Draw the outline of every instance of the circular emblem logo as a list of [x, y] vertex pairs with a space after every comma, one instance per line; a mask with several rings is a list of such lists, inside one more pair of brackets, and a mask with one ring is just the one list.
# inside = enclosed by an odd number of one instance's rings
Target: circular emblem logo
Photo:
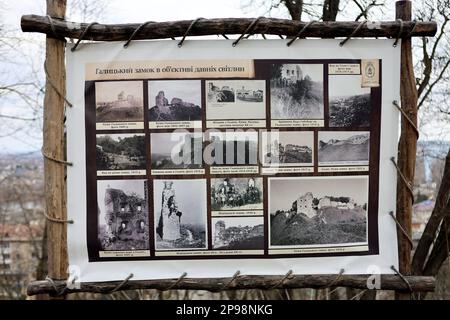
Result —
[[372, 63], [368, 63], [365, 68], [365, 73], [368, 78], [373, 78], [375, 75], [375, 68], [373, 64]]

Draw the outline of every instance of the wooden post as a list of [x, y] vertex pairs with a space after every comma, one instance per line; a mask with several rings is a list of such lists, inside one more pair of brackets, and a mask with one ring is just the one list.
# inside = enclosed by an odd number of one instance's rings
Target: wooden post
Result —
[[[45, 90], [44, 107], [43, 153], [55, 159], [64, 159], [64, 110], [65, 106], [63, 96], [65, 92], [65, 44], [63, 40], [52, 38], [47, 35], [46, 44], [46, 69], [48, 73]], [[60, 163], [44, 158], [44, 165], [45, 193], [45, 211], [48, 216], [57, 219], [61, 219], [65, 220], [67, 216], [66, 205], [65, 167]], [[53, 279], [67, 279], [66, 271], [68, 266], [67, 251], [67, 246], [66, 225], [62, 223], [47, 221], [47, 225], [48, 239], [47, 243], [48, 253], [48, 275]], [[47, 14], [54, 18], [60, 18], [64, 19], [66, 10], [66, 0], [47, 0]]]
[[[418, 97], [413, 67], [411, 38], [403, 38], [401, 45], [401, 74], [400, 84], [401, 107], [416, 126], [417, 124], [417, 103]], [[398, 147], [398, 155], [397, 162], [399, 168], [407, 180], [412, 182], [414, 178], [416, 157], [417, 141], [417, 136], [415, 131], [404, 117], [402, 117], [401, 124], [401, 134]], [[412, 210], [412, 205], [414, 200], [404, 181], [399, 177], [397, 184], [397, 192], [396, 217], [408, 234], [411, 235]], [[402, 274], [407, 275], [411, 274], [411, 252], [412, 248], [407, 238], [398, 230], [399, 270]], [[396, 18], [405, 21], [410, 21], [412, 17], [412, 5], [411, 1], [396, 1]], [[410, 299], [410, 294], [396, 293], [396, 299]]]

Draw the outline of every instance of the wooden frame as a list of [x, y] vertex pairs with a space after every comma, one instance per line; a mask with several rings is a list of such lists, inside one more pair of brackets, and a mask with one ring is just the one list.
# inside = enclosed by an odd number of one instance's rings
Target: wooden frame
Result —
[[[411, 1], [396, 1], [396, 17], [402, 21], [379, 22], [376, 26], [362, 25], [358, 22], [319, 22], [306, 26], [306, 22], [268, 18], [246, 19], [200, 19], [158, 23], [109, 25], [95, 24], [82, 24], [65, 21], [66, 0], [47, 0], [47, 16], [26, 15], [22, 17], [21, 25], [24, 32], [39, 32], [47, 35], [46, 46], [46, 67], [47, 79], [44, 106], [44, 154], [46, 158], [44, 164], [46, 203], [46, 215], [49, 219], [48, 230], [48, 274], [52, 280], [36, 281], [31, 283], [28, 288], [28, 295], [44, 293], [59, 295], [74, 292], [87, 292], [108, 293], [119, 290], [142, 289], [202, 289], [217, 291], [226, 289], [319, 288], [338, 286], [367, 289], [367, 275], [341, 275], [235, 276], [231, 278], [203, 279], [191, 279], [187, 278], [156, 280], [91, 283], [81, 283], [80, 287], [68, 288], [66, 280], [67, 276], [66, 199], [65, 166], [53, 159], [64, 159], [65, 152], [64, 133], [64, 117], [65, 67], [64, 63], [65, 37], [99, 41], [125, 41], [131, 39], [158, 39], [180, 37], [222, 34], [267, 34], [294, 37], [302, 30], [302, 37], [332, 38], [337, 37], [375, 37], [402, 38], [401, 53], [401, 96], [402, 108], [413, 123], [417, 124], [417, 95], [412, 61], [411, 36], [434, 36], [437, 30], [436, 22], [411, 21]], [[399, 229], [398, 240], [400, 263], [400, 275], [381, 275], [381, 289], [397, 290], [399, 299], [410, 297], [410, 291], [434, 291], [435, 278], [410, 276], [411, 268], [410, 258], [411, 246], [408, 239]], [[417, 136], [409, 121], [402, 117], [398, 159], [398, 166], [407, 181], [413, 181], [414, 173]], [[412, 197], [405, 182], [398, 178], [397, 193], [397, 220], [410, 236], [411, 226]], [[133, 33], [140, 26], [139, 32]]]

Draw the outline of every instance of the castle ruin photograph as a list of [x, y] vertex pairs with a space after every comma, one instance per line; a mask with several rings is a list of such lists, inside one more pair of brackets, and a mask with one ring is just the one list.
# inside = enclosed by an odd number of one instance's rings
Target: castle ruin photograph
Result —
[[101, 248], [106, 251], [126, 251], [149, 250], [149, 234], [148, 211], [147, 199], [148, 195], [147, 180], [132, 180], [97, 180], [97, 187], [98, 223], [98, 235]]
[[170, 180], [154, 180], [154, 211], [155, 235], [155, 244], [156, 250], [206, 249], [206, 227], [207, 223], [206, 194], [206, 181], [203, 179], [174, 179]]
[[263, 216], [259, 217], [228, 217], [212, 219], [213, 233], [213, 249], [232, 250], [247, 250], [264, 249], [264, 227]]
[[270, 91], [271, 95], [271, 115], [272, 119], [323, 119], [324, 115], [324, 109], [323, 68], [323, 64], [272, 64], [271, 69]]
[[200, 80], [165, 80], [161, 81], [149, 81], [148, 85], [149, 99], [149, 121], [200, 121], [202, 117], [201, 106], [201, 84]]
[[106, 82], [96, 82], [95, 85], [96, 107], [96, 122], [135, 122], [144, 120], [143, 113], [143, 81], [108, 81]]
[[278, 131], [276, 132], [262, 132], [262, 155], [263, 165], [295, 166], [313, 166], [314, 137], [313, 132], [297, 131]]
[[368, 176], [350, 176], [345, 178], [323, 177], [269, 178], [270, 244], [274, 246], [332, 245], [353, 243], [367, 243], [368, 184]]

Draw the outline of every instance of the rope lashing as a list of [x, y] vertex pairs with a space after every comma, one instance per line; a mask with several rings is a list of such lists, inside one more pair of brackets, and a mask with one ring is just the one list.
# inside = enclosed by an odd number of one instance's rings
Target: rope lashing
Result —
[[127, 277], [114, 288], [110, 291], [107, 293], [111, 294], [119, 290], [125, 285], [128, 283], [131, 278], [133, 278], [134, 274], [132, 273], [130, 273]]
[[345, 45], [346, 42], [356, 35], [359, 30], [367, 23], [367, 20], [363, 21], [361, 21], [359, 25], [355, 28], [351, 34], [339, 43], [339, 44], [341, 47]]
[[93, 26], [98, 24], [97, 22], [93, 22], [89, 24], [84, 30], [75, 44], [71, 49], [72, 53], [73, 52], [76, 50], [80, 43], [84, 38], [91, 28]]
[[184, 34], [181, 40], [179, 41], [178, 46], [180, 48], [181, 48], [186, 38], [193, 27], [197, 22], [203, 19], [205, 19], [200, 17], [192, 21], [188, 28]]
[[255, 27], [259, 21], [261, 19], [265, 17], [261, 16], [257, 18], [256, 18], [250, 23], [246, 29], [232, 44], [233, 47], [235, 47], [248, 33], [250, 37], [252, 31]]
[[301, 37], [301, 35], [305, 32], [308, 27], [312, 25], [315, 21], [310, 21], [304, 25], [296, 35], [286, 44], [289, 48], [295, 40], [296, 42], [296, 39]]
[[153, 23], [156, 21], [146, 21], [138, 26], [133, 32], [130, 37], [123, 46], [125, 48], [127, 48], [138, 32], [142, 30], [145, 26], [151, 23]]
[[396, 37], [395, 41], [393, 45], [393, 47], [396, 47], [400, 38], [402, 33], [403, 33], [404, 25], [404, 23], [402, 19], [397, 19], [397, 22], [399, 22], [399, 30]]

